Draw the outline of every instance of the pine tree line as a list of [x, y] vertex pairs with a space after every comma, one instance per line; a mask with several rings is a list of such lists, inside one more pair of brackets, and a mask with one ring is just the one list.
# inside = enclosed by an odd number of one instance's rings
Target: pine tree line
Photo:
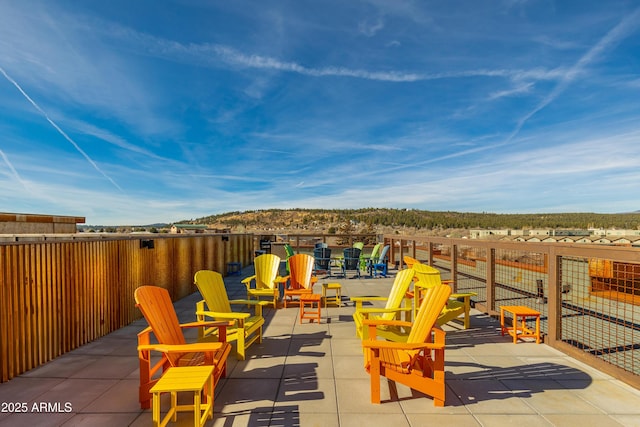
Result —
[[427, 230], [456, 228], [469, 229], [475, 228], [486, 229], [500, 228], [521, 229], [543, 228], [558, 229], [578, 229], [599, 228], [640, 229], [640, 212], [613, 214], [585, 213], [498, 214], [492, 213], [465, 213], [449, 211], [430, 211], [410, 209], [364, 208], [351, 210], [301, 209], [292, 209], [288, 210], [272, 209], [240, 212], [238, 211], [209, 216], [190, 221], [197, 224], [222, 224], [228, 227], [276, 225], [287, 227], [318, 225], [342, 227], [346, 224], [363, 224], [373, 230], [377, 226], [400, 227], [409, 227]]

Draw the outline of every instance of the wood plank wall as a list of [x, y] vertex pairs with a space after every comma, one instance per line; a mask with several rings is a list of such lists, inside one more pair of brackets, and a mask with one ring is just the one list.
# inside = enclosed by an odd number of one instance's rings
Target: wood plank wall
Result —
[[[228, 241], [223, 241], [222, 235], [155, 236], [138, 239], [16, 243], [0, 244], [0, 382], [5, 382], [54, 358], [127, 325], [141, 316], [133, 298], [134, 289], [142, 285], [158, 285], [168, 290], [175, 301], [195, 291], [193, 276], [198, 269], [212, 269], [225, 274], [227, 262], [242, 262], [243, 266], [249, 265], [253, 258], [253, 235], [229, 235]], [[154, 240], [154, 249], [141, 248], [140, 240]]]

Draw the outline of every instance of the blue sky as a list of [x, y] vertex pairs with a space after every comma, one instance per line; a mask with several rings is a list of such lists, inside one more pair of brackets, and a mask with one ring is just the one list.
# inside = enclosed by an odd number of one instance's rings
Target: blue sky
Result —
[[456, 1], [356, 0], [223, 1], [207, 0], [157, 1], [18, 1], [0, 0], [0, 211], [85, 216], [88, 224], [143, 224], [174, 221], [230, 211], [275, 208], [350, 208], [379, 207], [505, 213], [568, 212], [624, 212], [640, 210], [640, 5], [637, 1], [485, 0]]

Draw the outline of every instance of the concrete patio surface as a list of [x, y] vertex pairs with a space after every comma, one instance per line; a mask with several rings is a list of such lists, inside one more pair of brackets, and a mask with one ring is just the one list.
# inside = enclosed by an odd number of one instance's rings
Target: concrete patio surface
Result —
[[[458, 427], [475, 426], [640, 426], [640, 392], [543, 344], [524, 342], [513, 344], [509, 336], [502, 337], [496, 320], [478, 312], [473, 312], [471, 329], [463, 330], [453, 323], [444, 327], [447, 332], [446, 367], [447, 395], [445, 408], [434, 407], [432, 399], [400, 385], [394, 386], [383, 380], [381, 405], [370, 404], [369, 378], [363, 367], [362, 351], [352, 321], [353, 305], [348, 300], [350, 296], [387, 294], [394, 278], [322, 278], [318, 283], [337, 282], [342, 284], [343, 305], [322, 310], [322, 323], [299, 323], [297, 307], [275, 310], [265, 309], [264, 343], [251, 346], [246, 361], [237, 361], [233, 354], [228, 361], [228, 376], [220, 380], [215, 392], [214, 418], [207, 426], [454, 426]], [[140, 410], [138, 400], [138, 365], [135, 335], [147, 325], [143, 319], [0, 385], [0, 426], [152, 426], [151, 410]], [[182, 322], [195, 320], [194, 309], [200, 294], [195, 293], [174, 304]], [[249, 266], [241, 275], [224, 279], [231, 298], [244, 298], [245, 291], [239, 280], [252, 273]], [[191, 413], [179, 414], [178, 422], [168, 425], [193, 426]], [[22, 404], [27, 404], [25, 413], [14, 412]], [[35, 411], [42, 404], [43, 412]]]

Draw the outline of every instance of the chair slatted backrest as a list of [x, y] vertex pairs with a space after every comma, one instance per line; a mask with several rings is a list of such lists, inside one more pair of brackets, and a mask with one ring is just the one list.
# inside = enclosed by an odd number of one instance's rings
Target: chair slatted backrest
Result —
[[413, 264], [414, 275], [420, 284], [424, 287], [432, 287], [441, 284], [441, 278], [440, 271], [435, 268], [428, 265], [417, 262]]
[[315, 270], [321, 270], [328, 271], [330, 267], [331, 255], [331, 249], [324, 247], [316, 247], [313, 252], [315, 261]]
[[382, 248], [382, 243], [377, 243], [373, 248], [369, 258], [370, 259], [374, 262], [378, 260], [378, 256], [380, 251], [381, 246]]
[[389, 250], [390, 246], [391, 245], [385, 245], [382, 249], [379, 256], [377, 261], [373, 262], [376, 263], [382, 263], [386, 262], [387, 254]]
[[[412, 281], [414, 274], [413, 269], [406, 269], [399, 272], [396, 276], [393, 283], [386, 303], [385, 308], [397, 308], [401, 307], [406, 294]], [[391, 320], [396, 317], [396, 313], [385, 313], [380, 316], [381, 319], [387, 320]]]
[[274, 282], [278, 275], [281, 259], [276, 254], [262, 254], [254, 259], [256, 289], [275, 289], [275, 284]]
[[[152, 330], [154, 335], [160, 344], [177, 345], [186, 343], [177, 315], [169, 294], [166, 289], [156, 286], [141, 286], [135, 290], [134, 295], [136, 303]], [[181, 354], [169, 356], [170, 360], [175, 361], [181, 357]]]
[[290, 271], [290, 267], [289, 260], [291, 256], [295, 255], [295, 252], [291, 246], [287, 243], [284, 243], [284, 248], [286, 256], [286, 270], [288, 274]]
[[446, 285], [438, 285], [428, 289], [421, 304], [410, 331], [409, 335], [407, 339], [407, 343], [422, 343], [429, 342], [431, 333], [442, 310], [446, 304], [451, 293], [451, 288]]
[[406, 254], [403, 258], [404, 263], [407, 267], [408, 268], [412, 268], [414, 264], [419, 263], [421, 263], [416, 259], [407, 255]]
[[287, 258], [291, 257], [291, 256], [295, 255], [295, 251], [293, 249], [290, 244], [286, 243], [285, 242], [284, 247]]
[[232, 312], [224, 282], [222, 275], [217, 272], [209, 270], [201, 270], [195, 273], [194, 278], [195, 283], [207, 306], [210, 311], [224, 313], [228, 313]]
[[361, 249], [353, 247], [349, 248], [345, 248], [343, 251], [344, 263], [344, 270], [354, 270], [359, 269], [360, 263], [360, 257]]
[[290, 266], [289, 289], [311, 289], [311, 281], [315, 260], [313, 256], [306, 254], [296, 254], [289, 258]]

